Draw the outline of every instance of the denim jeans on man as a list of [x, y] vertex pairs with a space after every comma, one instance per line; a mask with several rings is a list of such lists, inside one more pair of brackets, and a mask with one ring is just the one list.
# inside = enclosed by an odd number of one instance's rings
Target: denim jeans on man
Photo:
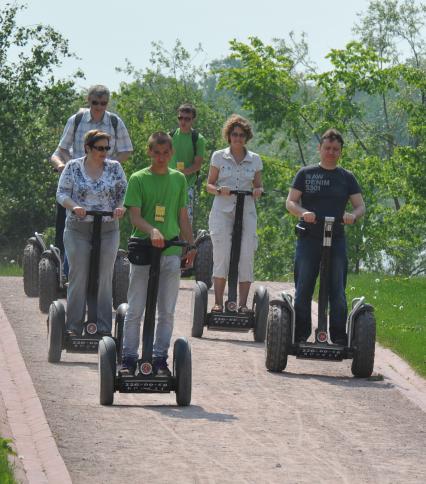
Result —
[[[153, 357], [167, 357], [173, 329], [175, 308], [178, 295], [180, 280], [180, 257], [176, 255], [161, 256], [159, 287], [157, 301], [157, 312], [158, 318], [153, 349]], [[140, 342], [140, 331], [141, 321], [145, 308], [150, 265], [137, 265], [131, 264], [129, 288], [128, 293], [128, 310], [125, 317], [123, 339], [123, 358], [134, 360], [138, 359], [138, 350]]]
[[[295, 296], [296, 328], [296, 339], [307, 339], [311, 332], [311, 303], [316, 281], [319, 271], [323, 240], [311, 237], [302, 237], [297, 240], [295, 259], [294, 276], [296, 289]], [[347, 270], [346, 239], [342, 238], [334, 238], [332, 242], [330, 270], [329, 303], [330, 336], [332, 341], [346, 338], [347, 303], [345, 293]]]

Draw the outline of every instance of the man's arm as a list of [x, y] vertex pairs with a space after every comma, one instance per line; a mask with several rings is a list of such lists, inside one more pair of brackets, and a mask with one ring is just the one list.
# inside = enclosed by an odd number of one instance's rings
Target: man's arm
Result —
[[185, 175], [190, 175], [190, 174], [198, 172], [201, 168], [203, 160], [203, 157], [201, 156], [195, 156], [194, 160], [192, 165], [184, 169], [182, 172]]
[[119, 152], [115, 154], [112, 158], [120, 162], [121, 163], [123, 163], [128, 160], [128, 158], [132, 155], [133, 151], [122, 151], [124, 152]]
[[365, 214], [365, 205], [361, 192], [356, 194], [350, 195], [349, 199], [351, 203], [353, 208], [352, 213], [345, 212], [343, 218], [344, 224], [352, 224], [354, 223]]
[[151, 240], [153, 246], [161, 248], [164, 247], [164, 238], [160, 231], [147, 222], [141, 215], [141, 211], [140, 207], [129, 207], [130, 220], [133, 226], [139, 229], [140, 231], [148, 234]]
[[58, 146], [55, 151], [52, 155], [50, 160], [52, 165], [54, 169], [60, 173], [62, 172], [65, 166], [65, 165], [71, 158], [69, 151]]
[[304, 207], [302, 207], [300, 202], [301, 200], [302, 192], [294, 188], [291, 188], [288, 195], [286, 202], [286, 207], [289, 212], [293, 215], [299, 218], [303, 218], [306, 222], [311, 223], [315, 222], [316, 216], [314, 212], [307, 211]]

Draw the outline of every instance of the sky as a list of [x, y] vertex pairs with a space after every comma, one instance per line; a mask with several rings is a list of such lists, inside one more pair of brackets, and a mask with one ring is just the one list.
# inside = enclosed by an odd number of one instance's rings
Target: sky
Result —
[[[77, 87], [86, 88], [94, 84], [105, 84], [113, 91], [118, 90], [121, 81], [132, 81], [126, 74], [116, 72], [115, 67], [124, 67], [126, 57], [138, 69], [148, 68], [152, 41], [162, 41], [166, 49], [171, 49], [178, 38], [192, 54], [200, 43], [204, 52], [195, 58], [195, 63], [207, 65], [212, 60], [226, 57], [229, 53], [229, 41], [235, 38], [240, 41], [247, 41], [249, 36], [256, 36], [266, 43], [270, 43], [273, 38], [287, 38], [291, 30], [298, 36], [305, 31], [310, 51], [310, 56], [320, 70], [325, 70], [330, 66], [324, 56], [333, 48], [343, 48], [347, 42], [354, 38], [352, 28], [357, 21], [357, 13], [367, 11], [369, 0], [208, 0], [182, 0], [178, 1], [166, 0], [104, 0], [100, 1], [82, 0], [26, 0], [27, 9], [18, 14], [18, 25], [33, 25], [41, 23], [53, 27], [69, 40], [71, 49], [80, 59], [65, 62], [62, 68], [54, 72], [57, 77], [68, 78], [80, 67], [87, 77], [76, 81]], [[0, 0], [0, 5], [4, 5], [6, 1]]]

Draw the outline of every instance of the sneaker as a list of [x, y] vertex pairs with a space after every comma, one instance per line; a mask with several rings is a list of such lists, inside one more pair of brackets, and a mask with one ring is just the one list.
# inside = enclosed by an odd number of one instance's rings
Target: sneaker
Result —
[[153, 358], [153, 369], [154, 373], [156, 376], [167, 377], [171, 376], [171, 373], [168, 367], [167, 360], [167, 358], [163, 357], [157, 357]]
[[123, 357], [121, 368], [120, 367], [119, 374], [122, 376], [129, 376], [134, 375], [136, 369], [137, 361], [136, 359], [127, 357]]

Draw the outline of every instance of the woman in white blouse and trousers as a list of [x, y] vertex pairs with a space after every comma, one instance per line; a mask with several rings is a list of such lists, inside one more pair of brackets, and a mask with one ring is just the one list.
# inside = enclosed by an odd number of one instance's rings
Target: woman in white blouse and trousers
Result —
[[207, 191], [215, 196], [212, 208], [209, 217], [209, 227], [213, 248], [213, 274], [215, 297], [215, 304], [212, 309], [213, 312], [223, 312], [223, 297], [229, 268], [232, 234], [235, 214], [236, 196], [229, 194], [231, 190], [252, 191], [254, 197], [245, 197], [241, 250], [238, 270], [239, 288], [239, 312], [247, 312], [247, 302], [250, 286], [253, 280], [254, 253], [257, 247], [257, 237], [256, 233], [257, 219], [255, 201], [263, 193], [261, 173], [263, 165], [260, 157], [247, 149], [245, 145], [253, 136], [251, 126], [245, 118], [234, 114], [225, 123], [223, 130], [223, 137], [229, 143], [229, 147], [213, 153], [207, 183]]
[[113, 211], [113, 217], [102, 217], [101, 248], [99, 270], [97, 310], [98, 314], [98, 332], [103, 335], [111, 334], [112, 322], [112, 281], [114, 264], [119, 244], [119, 220], [124, 214], [123, 202], [127, 183], [123, 169], [118, 161], [106, 159], [111, 137], [106, 133], [98, 130], [91, 130], [86, 133], [84, 141], [86, 156], [68, 161], [60, 177], [57, 192], [57, 201], [67, 209], [67, 215], [64, 234], [64, 244], [69, 262], [69, 284], [67, 294], [67, 317], [66, 326], [68, 334], [72, 336], [81, 335], [86, 311], [86, 295], [88, 282], [92, 232], [93, 232], [93, 216], [86, 216], [86, 211]]

